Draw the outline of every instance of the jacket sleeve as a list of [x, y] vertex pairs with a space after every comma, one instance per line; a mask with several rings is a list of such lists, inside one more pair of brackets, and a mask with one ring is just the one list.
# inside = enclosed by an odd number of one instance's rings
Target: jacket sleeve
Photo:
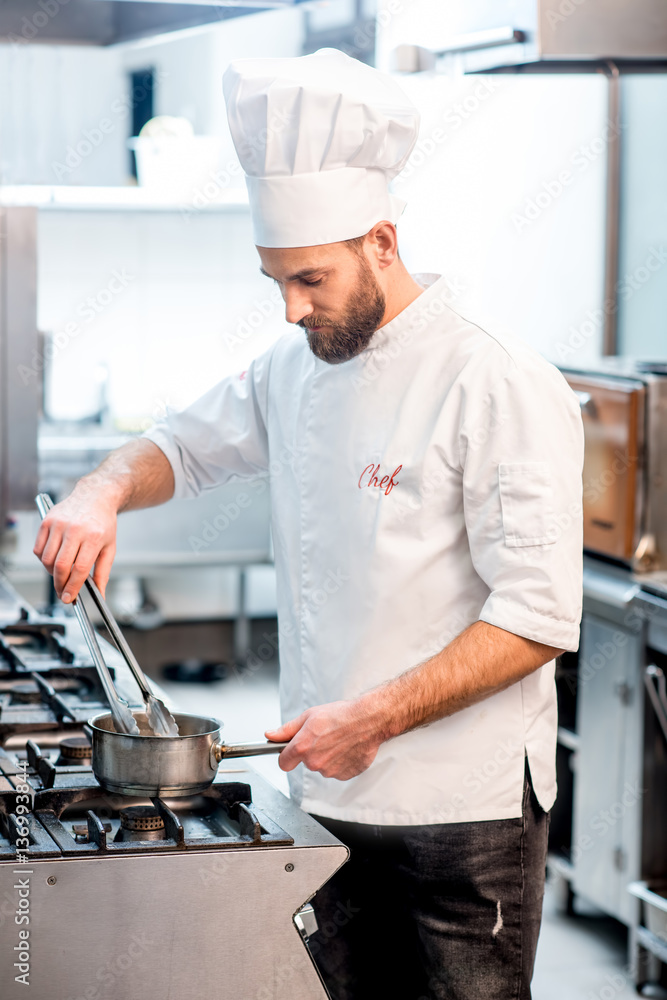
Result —
[[578, 402], [560, 372], [540, 359], [540, 363], [523, 362], [494, 384], [474, 412], [465, 418], [461, 434], [464, 514], [473, 564], [490, 591], [479, 619], [524, 637], [570, 651], [578, 648], [582, 602], [583, 527], [582, 506], [583, 428]]
[[225, 378], [183, 411], [172, 413], [143, 434], [161, 449], [171, 464], [175, 480], [174, 498], [189, 498], [238, 478], [249, 478], [266, 472], [269, 463], [267, 426], [268, 380], [273, 347], [252, 362], [248, 371]]

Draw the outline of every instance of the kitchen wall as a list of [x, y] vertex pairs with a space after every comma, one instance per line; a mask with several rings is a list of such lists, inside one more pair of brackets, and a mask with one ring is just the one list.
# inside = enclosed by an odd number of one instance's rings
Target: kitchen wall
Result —
[[[0, 45], [0, 181], [4, 184], [119, 184], [124, 182], [127, 169], [126, 137], [127, 133], [127, 87], [120, 68], [119, 50], [70, 46], [6, 43]], [[99, 145], [92, 145], [89, 154], [82, 157], [76, 153], [76, 146], [99, 127], [100, 120], [109, 118], [113, 128]]]
[[[230, 59], [267, 54], [276, 56], [301, 54], [304, 14], [298, 10], [263, 12], [233, 19], [155, 42], [140, 42], [106, 48], [9, 43], [0, 44], [0, 184], [120, 185], [128, 181], [129, 106], [132, 100], [127, 74], [134, 69], [154, 68], [157, 74], [156, 113], [186, 116], [199, 134], [225, 135], [230, 149], [222, 92], [222, 75]], [[104, 118], [112, 125], [84, 156], [77, 153], [77, 144], [96, 136]]]
[[[602, 74], [444, 76], [425, 73], [399, 77], [422, 113], [422, 134], [408, 169], [395, 188], [409, 203], [399, 227], [404, 257], [413, 268], [443, 271], [459, 291], [456, 307], [482, 323], [518, 333], [556, 363], [579, 367], [594, 364], [602, 348], [606, 157], [609, 144], [620, 140], [607, 121], [607, 81]], [[664, 167], [667, 150], [666, 129], [655, 126], [667, 116], [667, 77], [653, 74], [622, 77], [620, 135], [622, 164], [618, 307], [618, 351], [622, 354], [667, 360], [667, 337], [664, 320], [667, 309], [667, 179]], [[379, 0], [377, 66], [391, 71], [397, 46], [411, 42], [435, 49], [465, 22], [465, 4], [459, 0], [444, 5], [435, 0]]]
[[259, 273], [259, 260], [252, 241], [248, 208], [241, 206], [217, 211], [186, 206], [169, 211], [81, 211], [42, 210], [39, 215], [39, 327], [53, 336], [54, 352], [49, 371], [47, 402], [50, 416], [60, 419], [76, 419], [95, 412], [100, 400], [99, 378], [106, 379], [111, 418], [115, 429], [139, 429], [171, 407], [182, 408], [227, 374], [241, 371], [285, 329], [282, 301], [273, 284]]
[[[211, 206], [209, 198], [191, 197], [179, 205], [145, 208], [129, 199], [122, 208], [104, 206], [106, 191], [92, 196], [98, 208], [45, 208], [38, 213], [38, 323], [50, 346], [45, 383], [47, 411], [56, 421], [77, 420], [95, 412], [106, 394], [109, 432], [139, 429], [164, 414], [166, 407], [182, 407], [230, 372], [240, 372], [285, 329], [281, 304], [272, 283], [262, 276], [252, 240], [247, 205]], [[126, 183], [128, 115], [113, 116], [113, 103], [127, 98], [127, 72], [153, 66], [158, 81], [155, 112], [189, 117], [199, 134], [227, 135], [221, 81], [229, 59], [253, 54], [294, 55], [301, 51], [302, 19], [300, 12], [273, 11], [216, 25], [206, 31], [168, 41], [107, 50], [0, 46], [0, 85], [6, 94], [14, 81], [17, 100], [0, 104], [0, 156], [5, 184], [121, 185]], [[232, 564], [237, 554], [268, 553], [268, 494], [259, 492], [250, 509], [234, 507], [243, 485], [235, 484], [193, 502], [121, 517], [115, 581], [139, 572], [166, 618], [206, 618], [235, 614], [238, 604], [238, 573]], [[45, 598], [45, 577], [31, 551], [38, 524], [34, 513], [18, 513], [10, 562], [11, 579], [38, 603]], [[271, 567], [257, 566], [248, 575], [248, 608], [252, 614], [270, 614], [276, 605]], [[114, 126], [95, 149], [64, 175], [52, 167], [106, 116]], [[216, 194], [226, 197], [245, 188], [239, 174], [224, 180], [224, 168], [233, 152], [228, 134], [221, 153]], [[44, 356], [38, 357], [32, 377], [41, 379]], [[28, 142], [27, 115], [38, 144]], [[192, 538], [203, 543], [195, 552]]]
[[[606, 126], [606, 81], [601, 75], [452, 75], [424, 73], [400, 76], [400, 82], [422, 113], [420, 137], [405, 173], [397, 179], [395, 190], [409, 202], [399, 227], [403, 256], [411, 268], [445, 273], [456, 291], [455, 308], [479, 322], [520, 335], [555, 362], [585, 366], [600, 354], [602, 338], [605, 155], [607, 143], [617, 138]], [[394, 49], [402, 43], [417, 41], [430, 46], [452, 26], [456, 5], [435, 5], [429, 0], [414, 0], [410, 5], [393, 0], [382, 0], [378, 17], [378, 66], [388, 71], [394, 66]]]
[[623, 138], [621, 218], [620, 223], [619, 300], [619, 353], [654, 360], [667, 361], [667, 130], [667, 74], [651, 74], [644, 76], [625, 77], [622, 82], [621, 101], [623, 119], [626, 124]]

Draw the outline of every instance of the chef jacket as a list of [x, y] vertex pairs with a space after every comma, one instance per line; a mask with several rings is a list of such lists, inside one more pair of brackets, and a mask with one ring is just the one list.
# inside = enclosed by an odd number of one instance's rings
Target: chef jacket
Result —
[[[301, 329], [285, 334], [241, 374], [225, 378], [190, 407], [155, 426], [146, 435], [166, 454], [174, 473], [176, 497], [190, 497], [233, 480], [269, 476], [278, 606], [281, 711], [285, 722], [311, 706], [355, 698], [434, 655], [478, 619], [522, 637], [574, 652], [578, 646], [582, 591], [582, 490], [583, 430], [578, 402], [559, 371], [523, 342], [483, 330], [452, 310], [444, 278], [415, 276], [425, 290], [397, 316], [376, 331], [366, 349], [344, 364], [329, 364], [314, 356]], [[383, 743], [369, 769], [347, 781], [329, 778], [300, 766], [290, 774], [290, 795], [308, 811], [341, 820], [373, 824], [426, 824], [504, 819], [521, 816], [525, 754], [539, 803], [547, 811], [555, 800], [556, 697], [553, 659], [517, 683], [460, 711]]]

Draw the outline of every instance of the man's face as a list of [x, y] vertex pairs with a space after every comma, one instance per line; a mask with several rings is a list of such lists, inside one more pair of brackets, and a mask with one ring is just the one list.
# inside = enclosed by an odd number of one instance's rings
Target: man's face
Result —
[[331, 364], [344, 362], [354, 357], [366, 347], [382, 322], [386, 306], [385, 297], [363, 251], [355, 252], [344, 242], [303, 248], [257, 248], [262, 262], [261, 271], [278, 282], [286, 305], [286, 320], [304, 328], [311, 349], [317, 357]]

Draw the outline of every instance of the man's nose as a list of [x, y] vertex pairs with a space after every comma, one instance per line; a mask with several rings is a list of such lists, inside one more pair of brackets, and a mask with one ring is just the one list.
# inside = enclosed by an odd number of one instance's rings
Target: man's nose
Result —
[[295, 287], [287, 287], [284, 293], [286, 319], [288, 323], [296, 324], [297, 323], [313, 313], [313, 306], [309, 295], [306, 290]]

